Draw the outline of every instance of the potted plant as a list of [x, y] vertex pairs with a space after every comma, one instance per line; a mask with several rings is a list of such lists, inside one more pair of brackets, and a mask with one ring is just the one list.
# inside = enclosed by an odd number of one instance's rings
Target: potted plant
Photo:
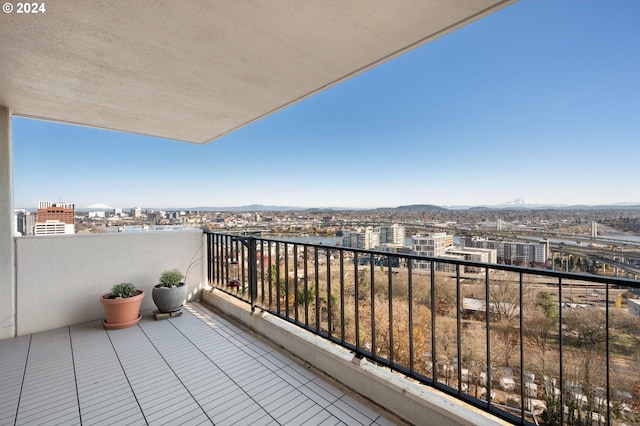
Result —
[[101, 300], [106, 318], [103, 322], [104, 327], [108, 329], [119, 329], [129, 327], [138, 323], [140, 319], [140, 307], [144, 296], [144, 292], [135, 288], [134, 284], [128, 283], [121, 283], [113, 286], [110, 293], [102, 295]]
[[180, 311], [187, 297], [188, 288], [184, 281], [185, 276], [179, 269], [171, 269], [163, 272], [160, 276], [158, 284], [152, 289], [152, 298], [160, 313], [171, 313]]

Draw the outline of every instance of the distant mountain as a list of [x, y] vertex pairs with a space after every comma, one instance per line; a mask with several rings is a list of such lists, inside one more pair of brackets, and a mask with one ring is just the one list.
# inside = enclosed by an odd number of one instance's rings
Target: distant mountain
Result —
[[218, 211], [222, 212], [239, 211], [249, 212], [264, 211], [297, 211], [308, 210], [308, 208], [301, 207], [281, 206], [272, 206], [256, 204], [251, 205], [231, 207], [204, 207], [174, 208], [168, 208], [162, 210], [186, 210], [209, 211]]
[[506, 205], [517, 206], [532, 205], [533, 203], [527, 200], [520, 198], [516, 198], [516, 199], [510, 202], [506, 203]]
[[[191, 207], [164, 207], [160, 208], [142, 207], [143, 211], [147, 209], [170, 211], [182, 210], [220, 212], [257, 212], [280, 211], [307, 211], [316, 213], [334, 211], [356, 211], [379, 210], [388, 210], [414, 212], [425, 211], [435, 211], [466, 210], [472, 211], [505, 210], [519, 209], [523, 210], [558, 209], [578, 210], [597, 209], [630, 209], [640, 208], [640, 202], [616, 203], [600, 205], [570, 205], [548, 204], [536, 204], [522, 198], [518, 198], [505, 203], [494, 205], [456, 205], [440, 206], [429, 204], [418, 204], [404, 205], [396, 207], [366, 208], [332, 207], [317, 208], [253, 204], [244, 206], [226, 207], [211, 207], [207, 206]], [[76, 208], [76, 211], [107, 210], [113, 210], [113, 207], [103, 204], [93, 204], [83, 208]], [[126, 211], [130, 208], [122, 208]]]
[[425, 204], [416, 204], [412, 205], [397, 206], [394, 210], [403, 211], [447, 211], [448, 209], [440, 206]]
[[93, 204], [86, 207], [86, 209], [101, 210], [113, 210], [114, 208], [105, 204], [96, 203], [98, 204]]

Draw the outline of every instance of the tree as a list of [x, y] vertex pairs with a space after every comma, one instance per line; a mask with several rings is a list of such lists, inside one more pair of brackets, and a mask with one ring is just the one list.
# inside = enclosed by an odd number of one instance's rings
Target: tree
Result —
[[[490, 286], [489, 291], [490, 311], [496, 316], [497, 320], [506, 320], [510, 322], [516, 319], [520, 313], [520, 283], [516, 281], [506, 279], [504, 280], [494, 280]], [[530, 287], [523, 283], [524, 288], [522, 290], [523, 295], [530, 293]]]
[[492, 335], [496, 338], [493, 347], [497, 354], [497, 361], [509, 368], [511, 360], [520, 351], [520, 336], [519, 327], [514, 326], [512, 322], [506, 319], [501, 319], [491, 327]]
[[531, 316], [525, 317], [525, 321], [523, 335], [531, 346], [535, 349], [534, 354], [538, 359], [541, 371], [543, 374], [548, 375], [546, 362], [547, 354], [551, 349], [551, 345], [554, 333], [556, 327], [556, 323], [545, 315], [541, 313], [537, 313]]
[[558, 312], [558, 305], [553, 299], [552, 295], [549, 292], [544, 291], [537, 293], [536, 298], [534, 305], [537, 309], [541, 311], [544, 316], [545, 317], [555, 323], [557, 322], [559, 313]]
[[568, 310], [563, 317], [563, 322], [568, 332], [573, 333], [577, 338], [581, 346], [588, 349], [593, 349], [600, 343], [604, 342], [606, 338], [606, 331], [605, 312], [599, 309], [580, 309], [577, 308]]

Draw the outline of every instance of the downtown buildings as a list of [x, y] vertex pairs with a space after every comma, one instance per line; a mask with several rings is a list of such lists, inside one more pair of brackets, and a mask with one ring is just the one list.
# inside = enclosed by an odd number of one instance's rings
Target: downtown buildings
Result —
[[35, 215], [26, 210], [16, 210], [14, 213], [15, 235], [50, 235], [71, 234], [75, 234], [75, 204], [62, 202], [56, 203], [49, 201], [39, 201], [37, 210]]

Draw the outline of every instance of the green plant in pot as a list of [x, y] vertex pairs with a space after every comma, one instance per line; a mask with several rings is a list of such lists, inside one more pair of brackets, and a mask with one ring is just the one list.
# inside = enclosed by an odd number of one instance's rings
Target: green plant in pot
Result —
[[103, 294], [100, 299], [105, 313], [105, 319], [103, 322], [104, 327], [108, 329], [119, 329], [129, 327], [138, 323], [140, 319], [140, 307], [144, 296], [144, 292], [135, 288], [134, 284], [128, 283], [121, 283], [113, 286], [110, 293]]
[[187, 297], [188, 288], [184, 281], [185, 275], [178, 269], [165, 270], [160, 276], [158, 284], [153, 287], [152, 296], [154, 302], [157, 307], [159, 312], [164, 313], [170, 313], [180, 311]]

